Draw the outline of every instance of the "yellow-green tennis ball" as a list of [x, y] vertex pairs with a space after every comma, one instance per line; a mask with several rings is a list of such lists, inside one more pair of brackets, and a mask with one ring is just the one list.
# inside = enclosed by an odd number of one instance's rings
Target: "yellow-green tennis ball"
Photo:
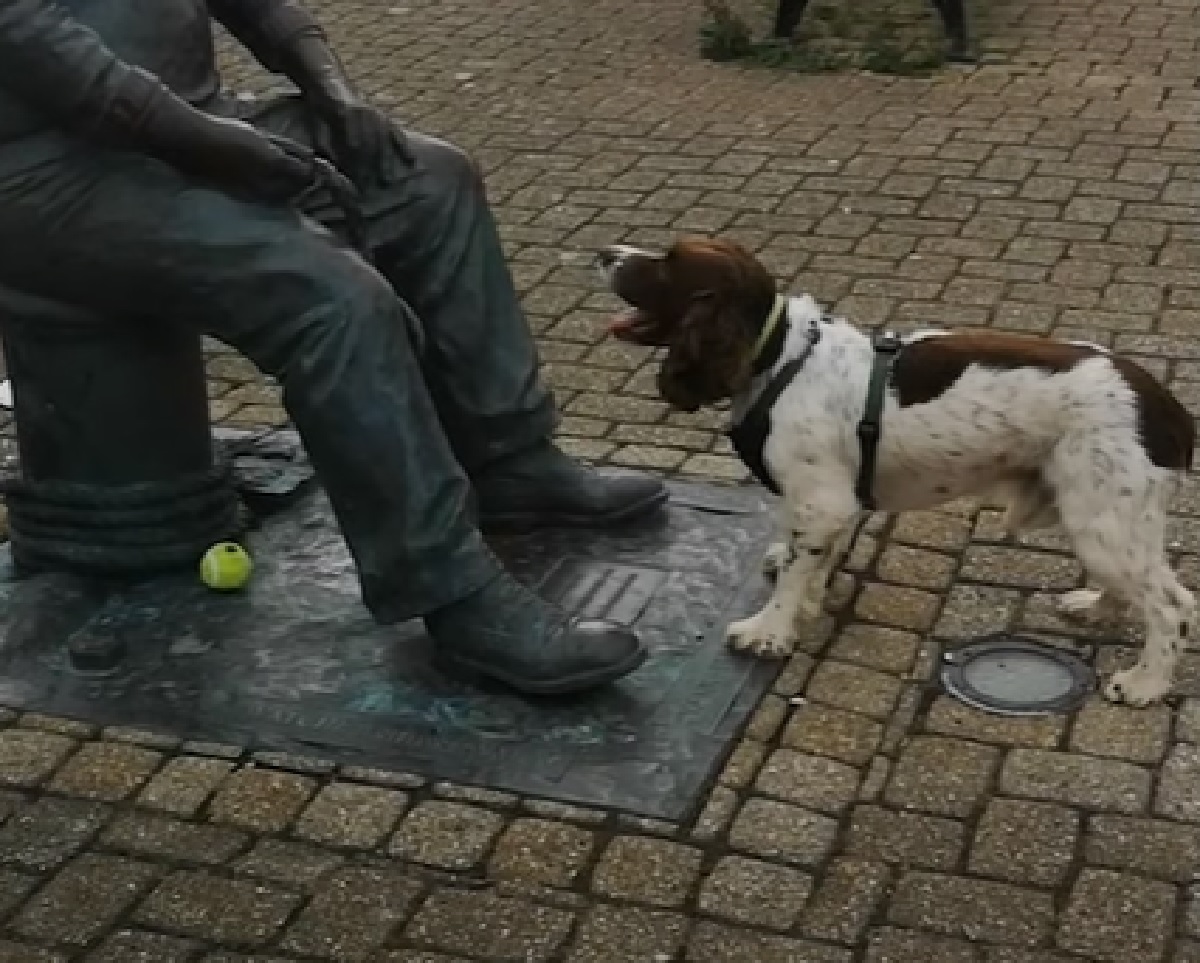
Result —
[[200, 576], [203, 583], [211, 589], [221, 591], [233, 591], [243, 588], [251, 577], [253, 564], [250, 556], [241, 545], [231, 542], [220, 542], [209, 548], [201, 559], [200, 568]]

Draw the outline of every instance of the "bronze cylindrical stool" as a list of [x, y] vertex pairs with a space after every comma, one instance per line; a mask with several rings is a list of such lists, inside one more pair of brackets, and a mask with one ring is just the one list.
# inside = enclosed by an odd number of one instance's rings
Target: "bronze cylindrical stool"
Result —
[[226, 467], [215, 463], [210, 431], [201, 336], [167, 320], [133, 322], [97, 318], [78, 309], [0, 288], [0, 331], [13, 392], [21, 477], [5, 481], [13, 559], [18, 573], [61, 571], [98, 576], [127, 577], [146, 576], [195, 565], [211, 543], [237, 535], [240, 523], [239, 504]]

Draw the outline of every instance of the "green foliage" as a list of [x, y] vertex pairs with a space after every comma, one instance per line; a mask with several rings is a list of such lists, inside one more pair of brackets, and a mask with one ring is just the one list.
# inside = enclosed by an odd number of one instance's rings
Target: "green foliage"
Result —
[[[926, 76], [947, 62], [938, 31], [937, 43], [913, 30], [913, 24], [900, 19], [891, 3], [850, 5], [853, 0], [812, 1], [806, 13], [805, 38], [756, 40], [748, 23], [730, 7], [728, 0], [703, 0], [707, 17], [701, 28], [701, 55], [716, 62], [738, 62], [753, 66], [807, 73], [822, 73], [857, 67], [877, 73], [905, 76]], [[870, 19], [867, 23], [854, 21], [856, 12]]]

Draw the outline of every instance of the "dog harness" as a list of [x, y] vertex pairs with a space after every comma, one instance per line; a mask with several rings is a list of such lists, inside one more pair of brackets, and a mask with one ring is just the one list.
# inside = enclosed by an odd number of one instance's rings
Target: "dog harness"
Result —
[[[821, 324], [829, 318], [823, 316], [818, 322], [810, 323], [807, 341], [797, 357], [783, 365], [729, 432], [731, 444], [743, 463], [766, 488], [776, 495], [781, 493], [765, 463], [764, 448], [771, 426], [771, 411], [779, 397], [808, 361], [821, 338]], [[873, 486], [879, 441], [881, 436], [883, 405], [894, 362], [903, 345], [895, 333], [884, 331], [873, 336], [874, 354], [864, 413], [857, 426], [861, 457], [855, 492], [862, 506], [869, 511], [875, 508]], [[789, 324], [779, 322], [784, 317], [787, 300], [777, 295], [775, 304], [754, 348], [755, 374], [764, 373], [777, 361], [785, 343]]]

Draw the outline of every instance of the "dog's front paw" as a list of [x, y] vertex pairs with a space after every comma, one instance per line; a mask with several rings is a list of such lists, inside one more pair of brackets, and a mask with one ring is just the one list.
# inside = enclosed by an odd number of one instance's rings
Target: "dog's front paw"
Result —
[[790, 632], [756, 615], [750, 618], [729, 624], [726, 634], [728, 643], [734, 651], [748, 652], [760, 657], [769, 658], [782, 658], [792, 654], [793, 642]]
[[1111, 702], [1138, 707], [1144, 707], [1163, 698], [1170, 690], [1170, 680], [1160, 674], [1156, 674], [1136, 667], [1114, 673], [1104, 689], [1104, 697]]

